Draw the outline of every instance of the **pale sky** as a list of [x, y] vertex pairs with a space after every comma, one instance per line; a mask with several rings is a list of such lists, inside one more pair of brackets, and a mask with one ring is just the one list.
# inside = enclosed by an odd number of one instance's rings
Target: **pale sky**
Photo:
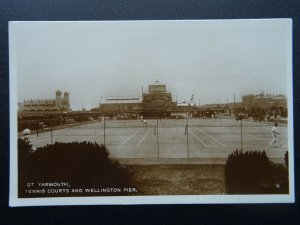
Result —
[[10, 23], [10, 44], [14, 50], [10, 50], [10, 56], [14, 61], [17, 79], [17, 94], [18, 102], [33, 99], [55, 99], [55, 91], [59, 89], [70, 93], [70, 101], [72, 110], [77, 110], [83, 107], [87, 109], [98, 107], [102, 96], [118, 96], [141, 95], [141, 89], [148, 90], [148, 84], [158, 81], [167, 85], [167, 90], [177, 97], [178, 102], [189, 101], [193, 93], [196, 104], [219, 103], [233, 102], [233, 95], [238, 102], [243, 94], [259, 94], [262, 90], [266, 93], [287, 95], [287, 88], [290, 82], [287, 72], [291, 59], [289, 54], [291, 25], [290, 20], [216, 20], [212, 21], [145, 21], [91, 22], [22, 22]]

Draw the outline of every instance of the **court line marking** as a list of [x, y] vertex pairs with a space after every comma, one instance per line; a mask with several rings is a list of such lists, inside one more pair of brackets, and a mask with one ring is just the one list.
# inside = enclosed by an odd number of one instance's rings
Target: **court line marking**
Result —
[[39, 137], [34, 136], [36, 137], [29, 137], [29, 141], [30, 141], [32, 145], [32, 142], [37, 143], [42, 142], [46, 140], [51, 139], [50, 137], [46, 136], [42, 137], [38, 136]]
[[[148, 134], [152, 128], [150, 128], [139, 142], [137, 145], [133, 146], [120, 146], [123, 145], [130, 140], [133, 136], [137, 134], [139, 132], [137, 132], [131, 136], [127, 139], [126, 138], [125, 142], [118, 146], [116, 147], [119, 148], [126, 148], [137, 149], [142, 142]], [[142, 129], [144, 129], [143, 127]]]
[[130, 136], [126, 139], [124, 139], [126, 140], [122, 142], [118, 147], [118, 148], [122, 148], [122, 144], [123, 145], [129, 141], [132, 137], [136, 136], [136, 134], [140, 132], [140, 131], [144, 129], [145, 128], [142, 128], [140, 129], [134, 133], [134, 134]]
[[[267, 144], [263, 145], [246, 146], [248, 145], [244, 146], [242, 147], [244, 148], [254, 148], [252, 147], [258, 148], [262, 148], [267, 147], [270, 149], [263, 149], [266, 150], [270, 150], [270, 151], [274, 149], [275, 151], [276, 149], [276, 147], [271, 148], [273, 147], [271, 147]], [[224, 148], [221, 146], [208, 146], [208, 148]], [[226, 148], [240, 148], [240, 146], [226, 146]], [[284, 146], [280, 146], [280, 148], [285, 148], [289, 147], [286, 145], [282, 145]], [[277, 149], [279, 148], [278, 146]]]
[[31, 140], [30, 142], [33, 146], [36, 145], [40, 145], [45, 146], [43, 145], [51, 144], [51, 139], [45, 139], [37, 141], [33, 142]]
[[206, 147], [208, 147], [200, 138], [193, 133], [191, 129], [189, 129], [189, 130], [194, 137], [198, 140]]
[[248, 134], [245, 134], [248, 136], [253, 138], [257, 140], [265, 141], [265, 139], [258, 137]]
[[226, 147], [228, 147], [226, 145], [219, 141], [215, 138], [212, 136], [208, 134], [202, 130], [198, 128], [195, 128], [198, 130], [202, 133], [206, 135], [212, 139], [216, 142], [220, 144], [221, 146]]
[[[118, 148], [126, 148], [137, 149], [142, 142], [151, 130], [152, 128], [150, 127], [149, 129], [140, 141], [136, 146], [128, 147], [130, 146], [121, 146], [123, 145], [127, 142], [135, 135], [139, 132], [139, 131], [144, 130], [149, 128], [144, 127], [142, 128], [129, 137], [129, 138], [124, 141], [126, 142], [124, 142], [117, 147]], [[148, 125], [150, 126], [154, 126], [155, 125], [155, 121], [154, 123]]]
[[137, 149], [139, 146], [148, 134], [152, 128], [150, 128], [143, 137], [140, 141], [136, 146]]
[[123, 146], [119, 147], [115, 147], [117, 148], [128, 149], [136, 149], [136, 146]]
[[102, 136], [100, 136], [96, 135], [92, 136], [86, 139], [89, 140], [90, 140], [95, 137], [100, 137]]
[[[253, 138], [257, 140], [264, 141], [265, 141], [265, 139], [251, 135], [246, 133], [246, 136], [252, 137]], [[240, 134], [240, 132], [233, 130], [234, 133], [239, 134]], [[245, 132], [246, 131], [243, 131], [243, 135]], [[266, 133], [261, 133], [264, 134]]]

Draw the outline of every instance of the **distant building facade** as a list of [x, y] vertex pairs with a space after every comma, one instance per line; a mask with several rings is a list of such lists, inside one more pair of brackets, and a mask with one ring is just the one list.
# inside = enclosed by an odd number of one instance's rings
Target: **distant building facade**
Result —
[[62, 92], [58, 89], [55, 93], [55, 99], [38, 99], [24, 100], [23, 102], [19, 103], [18, 104], [19, 109], [18, 110], [19, 113], [24, 113], [33, 112], [44, 111], [42, 112], [49, 111], [71, 111], [69, 98], [70, 94], [66, 91], [62, 97]]
[[148, 90], [148, 92], [144, 93], [143, 94], [143, 101], [142, 114], [145, 116], [152, 116], [156, 117], [161, 116], [167, 117], [165, 116], [170, 116], [172, 111], [176, 110], [177, 103], [172, 100], [172, 94], [169, 92], [167, 92], [166, 85], [158, 82], [157, 80], [155, 83], [149, 85]]
[[283, 95], [277, 95], [265, 94], [263, 91], [262, 93], [255, 95], [249, 95], [243, 96], [243, 100], [242, 103], [244, 107], [249, 109], [254, 108], [268, 109], [283, 108], [287, 108], [287, 98]]
[[287, 117], [288, 112], [287, 105], [287, 98], [283, 95], [276, 95], [266, 94], [262, 92], [259, 94], [254, 95], [254, 94], [243, 96], [242, 101], [242, 107], [246, 113], [254, 119], [264, 121], [275, 118]]
[[117, 114], [128, 113], [140, 113], [142, 109], [142, 97], [138, 96], [116, 96], [112, 97], [104, 97], [101, 99], [100, 106], [100, 110], [108, 114], [112, 114], [119, 113]]
[[133, 96], [111, 97], [105, 97], [101, 99], [100, 106], [100, 111], [108, 115], [117, 114], [125, 114], [123, 113], [137, 114], [140, 116], [151, 117], [155, 117], [170, 116], [172, 111], [176, 110], [176, 103], [172, 99], [172, 94], [166, 90], [166, 85], [159, 83], [158, 81], [148, 86], [148, 92], [143, 93], [142, 96]]

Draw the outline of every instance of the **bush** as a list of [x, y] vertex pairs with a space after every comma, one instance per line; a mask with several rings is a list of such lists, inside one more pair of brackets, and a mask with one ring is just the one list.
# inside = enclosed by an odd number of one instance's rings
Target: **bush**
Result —
[[36, 184], [40, 182], [68, 182], [72, 188], [106, 188], [111, 187], [115, 188], [120, 187], [128, 187], [130, 184], [130, 179], [132, 174], [127, 168], [122, 166], [116, 161], [109, 159], [109, 152], [105, 146], [94, 143], [87, 142], [57, 143], [39, 148], [34, 152], [30, 153], [31, 146], [19, 138], [19, 144], [18, 149], [19, 153], [19, 196], [25, 196], [24, 187], [25, 189], [28, 182], [32, 182]]
[[283, 167], [282, 165], [277, 165], [271, 162], [267, 156], [265, 151], [249, 151], [244, 153], [241, 151], [236, 150], [228, 157], [225, 168], [225, 186], [227, 194], [279, 194], [288, 193], [288, 169]]
[[286, 151], [284, 157], [286, 167], [288, 167], [289, 163], [288, 162], [288, 151]]

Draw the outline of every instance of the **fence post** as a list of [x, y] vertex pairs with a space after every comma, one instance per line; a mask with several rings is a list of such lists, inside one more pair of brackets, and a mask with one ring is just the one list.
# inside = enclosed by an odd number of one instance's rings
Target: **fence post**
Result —
[[187, 142], [187, 154], [189, 159], [189, 144], [188, 141], [189, 143], [188, 135], [189, 131], [188, 133], [188, 115], [186, 111], [186, 128]]
[[243, 150], [243, 135], [242, 137], [243, 134], [242, 133], [242, 117], [240, 121], [241, 121], [240, 123], [241, 125], [241, 150]]
[[105, 138], [106, 134], [105, 132], [106, 130], [106, 121], [105, 123], [106, 120], [104, 115], [104, 123], [103, 121], [104, 125], [103, 127], [104, 129], [103, 137], [104, 141], [103, 139], [104, 145], [106, 145], [106, 136]]
[[52, 127], [52, 125], [50, 130], [51, 132], [51, 144], [53, 144], [53, 138]]
[[157, 141], [158, 155], [158, 159], [160, 157], [159, 146], [159, 139], [158, 126], [158, 119], [157, 122], [156, 126], [157, 132], [156, 131], [157, 135]]

